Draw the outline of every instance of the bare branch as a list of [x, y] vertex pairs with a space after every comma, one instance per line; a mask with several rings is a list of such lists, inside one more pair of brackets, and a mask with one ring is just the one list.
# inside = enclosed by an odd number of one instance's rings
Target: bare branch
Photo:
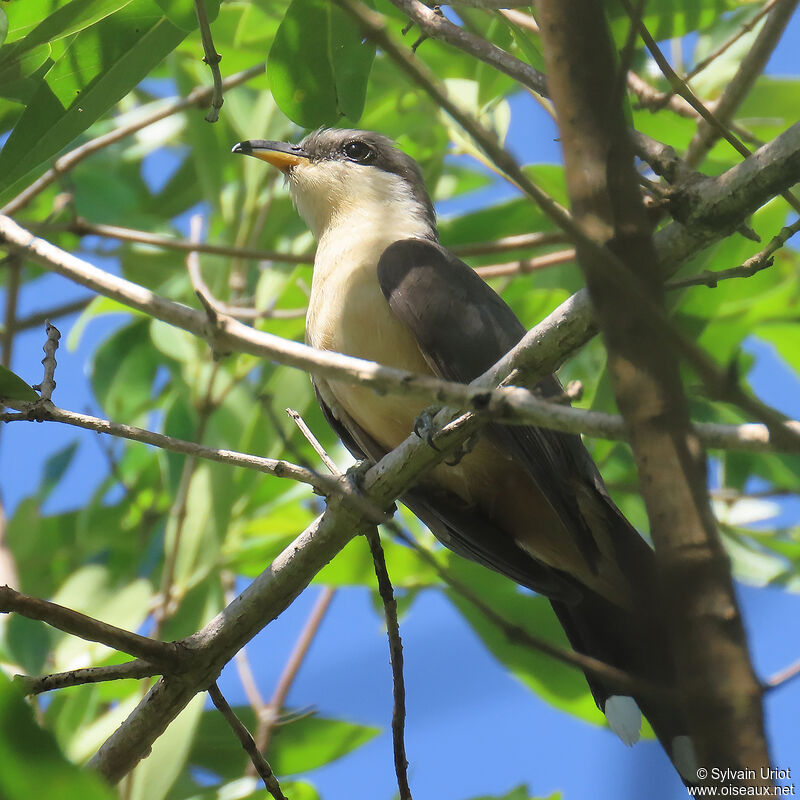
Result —
[[137, 427], [109, 421], [59, 408], [47, 401], [30, 405], [27, 410], [15, 415], [0, 415], [0, 421], [18, 421], [29, 420], [58, 422], [101, 433], [136, 441], [188, 456], [245, 468], [282, 478], [287, 478], [311, 485], [320, 495], [341, 491], [335, 481], [312, 471], [280, 459], [273, 459], [227, 450], [208, 447]]
[[287, 800], [273, 771], [269, 764], [257, 747], [253, 738], [243, 723], [239, 720], [222, 694], [215, 682], [208, 687], [209, 696], [228, 723], [252, 761], [266, 788], [275, 800]]
[[[713, 119], [706, 117], [699, 123], [697, 131], [686, 152], [686, 161], [689, 166], [695, 166], [700, 163], [718, 138], [725, 135], [723, 126], [732, 118], [736, 110], [749, 92], [758, 76], [761, 74], [798, 4], [798, 0], [778, 0], [770, 12], [761, 30], [743, 58], [733, 78], [727, 83], [723, 92], [714, 107]], [[800, 203], [795, 203], [792, 207], [800, 213]]]
[[501, 253], [510, 251], [567, 242], [568, 238], [560, 231], [552, 232], [538, 232], [506, 237], [490, 242], [461, 245], [452, 245], [447, 248], [455, 254], [462, 257]]
[[[16, 331], [28, 330], [44, 324], [48, 321], [82, 311], [91, 301], [93, 297], [88, 297], [72, 301], [17, 319], [14, 326]], [[6, 328], [3, 326], [1, 331], [5, 332]]]
[[684, 76], [684, 80], [687, 82], [704, 70], [712, 63], [723, 54], [743, 36], [751, 31], [765, 15], [769, 13], [780, 0], [768, 0], [752, 17], [740, 25], [739, 29], [704, 58], [695, 64], [691, 70]]
[[256, 739], [259, 751], [267, 753], [273, 730], [278, 721], [286, 699], [325, 616], [336, 591], [333, 587], [326, 586], [321, 591], [312, 609], [285, 665], [269, 703], [261, 712]]
[[0, 591], [0, 613], [17, 613], [27, 618], [42, 621], [58, 629], [88, 641], [96, 642], [155, 664], [175, 670], [181, 669], [186, 661], [187, 653], [179, 644], [163, 642], [138, 635], [51, 602], [19, 593], [7, 586], [1, 586]]
[[22, 267], [22, 261], [17, 257], [13, 256], [8, 259], [6, 266], [8, 273], [5, 289], [5, 308], [2, 339], [2, 356], [0, 363], [7, 368], [11, 368], [11, 360], [13, 347], [14, 335], [19, 329], [17, 318], [17, 309]]
[[373, 561], [380, 596], [383, 604], [388, 637], [393, 681], [393, 704], [392, 727], [394, 762], [400, 800], [412, 800], [407, 771], [408, 765], [404, 737], [406, 711], [405, 702], [405, 688], [403, 674], [403, 651], [397, 614], [397, 606], [391, 581], [388, 574], [386, 563], [377, 528], [373, 527], [365, 534], [368, 542]]
[[46, 328], [47, 338], [43, 348], [45, 355], [41, 362], [44, 366], [44, 376], [41, 383], [32, 387], [36, 390], [40, 392], [42, 399], [47, 401], [51, 400], [52, 394], [56, 387], [54, 376], [57, 365], [55, 353], [59, 345], [59, 341], [61, 337], [60, 331], [48, 321], [46, 321]]
[[224, 103], [223, 90], [223, 83], [219, 67], [221, 56], [215, 49], [207, 11], [204, 0], [194, 0], [195, 11], [199, 26], [204, 54], [203, 60], [211, 69], [213, 84], [210, 99], [210, 109], [204, 120], [213, 123], [219, 119], [219, 110]]
[[313, 264], [314, 252], [299, 255], [288, 253], [200, 242], [192, 242], [188, 240], [124, 227], [93, 223], [78, 217], [66, 225], [50, 224], [31, 224], [32, 229], [43, 232], [70, 232], [80, 236], [91, 235], [144, 244], [166, 249], [171, 249], [186, 252], [195, 252], [226, 257], [248, 259], [281, 263], [304, 264]]
[[[577, 241], [578, 259], [589, 287], [606, 344], [614, 394], [631, 433], [632, 447], [655, 546], [659, 598], [675, 664], [675, 678], [699, 765], [731, 765], [733, 769], [768, 765], [760, 691], [751, 663], [726, 557], [706, 494], [706, 457], [692, 432], [679, 369], [678, 352], [686, 358], [707, 386], [737, 393], [737, 399], [753, 409], [753, 398], [743, 398], [735, 385], [725, 390], [718, 367], [700, 350], [688, 345], [683, 333], [664, 323], [663, 279], [658, 268], [651, 225], [642, 202], [627, 125], [614, 74], [616, 54], [601, 6], [579, 0], [543, 0], [538, 4], [551, 96], [558, 115], [567, 186], [578, 221], [589, 225], [598, 246], [612, 246], [623, 272], [617, 275], [617, 263], [600, 257], [599, 249]], [[767, 785], [754, 769], [736, 780], [739, 785]], [[637, 287], [636, 295], [621, 293], [625, 274]], [[652, 53], [655, 44], [642, 24], [639, 29]], [[632, 20], [637, 20], [628, 0], [621, 0]], [[761, 409], [774, 423], [774, 412]]]
[[[161, 120], [192, 107], [205, 105], [212, 96], [213, 91], [212, 87], [198, 87], [185, 98], [177, 98], [166, 102], [160, 101], [153, 103], [154, 111], [144, 114], [128, 124], [88, 141], [57, 159], [54, 165], [2, 208], [0, 214], [12, 215], [24, 208], [31, 200], [49, 186], [60, 176], [68, 172], [87, 157]], [[230, 77], [221, 83], [224, 89], [229, 89], [239, 85], [263, 73], [265, 64], [261, 63]]]
[[286, 408], [286, 412], [321, 459], [332, 475], [338, 475], [339, 473], [335, 463], [324, 449], [313, 433], [298, 412], [290, 408]]
[[164, 668], [144, 660], [136, 659], [124, 663], [98, 667], [82, 668], [36, 677], [21, 675], [15, 675], [14, 680], [23, 687], [25, 694], [33, 695], [45, 692], [80, 685], [126, 679], [140, 679], [155, 676], [163, 673]]
[[483, 38], [464, 30], [430, 8], [417, 0], [391, 0], [422, 32], [425, 36], [443, 41], [470, 54], [516, 80], [538, 94], [546, 94], [546, 78], [542, 73]]
[[800, 675], [800, 660], [799, 660], [773, 675], [764, 683], [764, 690], [769, 691], [782, 687]]
[[528, 259], [521, 259], [517, 261], [487, 266], [476, 267], [475, 271], [486, 280], [494, 278], [520, 274], [525, 274], [570, 262], [575, 261], [575, 250], [571, 248]]

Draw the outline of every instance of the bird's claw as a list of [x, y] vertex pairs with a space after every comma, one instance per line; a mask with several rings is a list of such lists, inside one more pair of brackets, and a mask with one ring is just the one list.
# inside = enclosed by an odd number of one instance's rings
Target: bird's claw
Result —
[[368, 459], [363, 459], [358, 461], [346, 470], [345, 476], [352, 486], [359, 491], [363, 490], [364, 486], [364, 479], [366, 474], [373, 465], [373, 462]]
[[434, 418], [441, 408], [438, 406], [429, 406], [423, 410], [415, 420], [413, 430], [416, 436], [424, 441], [433, 449], [438, 452], [439, 448], [434, 443], [433, 439], [436, 432], [434, 424]]
[[471, 453], [478, 439], [478, 435], [473, 435], [466, 439], [444, 462], [448, 466], [457, 466], [463, 458]]

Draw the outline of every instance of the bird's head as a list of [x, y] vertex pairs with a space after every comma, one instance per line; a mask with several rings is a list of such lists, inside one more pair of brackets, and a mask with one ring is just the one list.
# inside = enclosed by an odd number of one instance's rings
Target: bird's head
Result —
[[299, 212], [318, 240], [333, 228], [343, 225], [352, 227], [375, 226], [376, 230], [400, 227], [404, 235], [436, 239], [435, 215], [418, 165], [413, 159], [398, 149], [390, 139], [377, 133], [348, 129], [320, 129], [310, 134], [299, 144], [289, 144], [275, 141], [255, 140], [240, 142], [234, 146], [233, 152], [254, 156], [280, 169], [287, 177], [290, 193]]

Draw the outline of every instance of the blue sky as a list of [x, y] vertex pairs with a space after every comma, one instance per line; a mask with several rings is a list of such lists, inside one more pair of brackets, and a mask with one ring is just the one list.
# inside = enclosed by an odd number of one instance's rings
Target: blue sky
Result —
[[[412, 788], [418, 800], [467, 798], [504, 793], [524, 782], [535, 796], [562, 790], [565, 798], [648, 798], [663, 800], [686, 796], [658, 744], [646, 741], [629, 750], [606, 730], [594, 728], [550, 707], [509, 675], [491, 656], [439, 592], [423, 592], [402, 622], [408, 703], [407, 744]], [[385, 733], [344, 760], [310, 774], [325, 799], [359, 796], [388, 800], [396, 793], [388, 728], [391, 715], [391, 678], [382, 620], [376, 615], [366, 590], [339, 591], [288, 698], [290, 707], [313, 707], [323, 714], [381, 726]], [[107, 464], [94, 434], [53, 425], [5, 425], [0, 436], [0, 487], [8, 512], [37, 487], [45, 458], [70, 442], [80, 441], [79, 453], [62, 484], [47, 502], [51, 513], [78, 505], [92, 492]], [[740, 598], [758, 672], [765, 677], [800, 657], [800, 597], [776, 590], [739, 587]], [[270, 695], [295, 638], [320, 589], [311, 588], [247, 648], [263, 694]], [[92, 322], [77, 351], [59, 350], [57, 401], [64, 407], [81, 411], [96, 408], [83, 369], [95, 344], [120, 323], [120, 318], [106, 317]], [[774, 766], [800, 770], [800, 742], [797, 731], [800, 685], [798, 681], [767, 696], [766, 707]], [[524, 161], [557, 161], [560, 157], [552, 122], [529, 97], [515, 98], [509, 144]], [[795, 377], [785, 369], [766, 346], [757, 347], [756, 389], [763, 398], [783, 397], [783, 411], [800, 417], [800, 388]], [[56, 276], [45, 276], [21, 292], [19, 312], [22, 316], [58, 302], [85, 296], [86, 291]], [[30, 382], [38, 381], [43, 333], [37, 329], [17, 336], [12, 367]], [[796, 51], [800, 42], [800, 19], [796, 15], [785, 38], [769, 65], [770, 73], [797, 75]], [[223, 672], [221, 687], [232, 704], [244, 702], [244, 694], [231, 666]], [[784, 505], [783, 522], [797, 524], [800, 513], [796, 502]], [[58, 321], [66, 334], [75, 317]], [[149, 165], [156, 173], [164, 171], [164, 162]], [[470, 204], [485, 202], [487, 194], [471, 199]], [[492, 197], [509, 191], [504, 187], [490, 191]]]

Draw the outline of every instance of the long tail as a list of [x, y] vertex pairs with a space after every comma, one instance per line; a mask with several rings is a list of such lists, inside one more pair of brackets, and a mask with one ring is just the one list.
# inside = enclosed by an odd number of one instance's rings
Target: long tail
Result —
[[[631, 577], [631, 587], [637, 600], [633, 607], [625, 609], [584, 587], [582, 600], [573, 606], [551, 599], [552, 605], [574, 649], [618, 668], [657, 687], [668, 690], [676, 686], [676, 674], [663, 613], [657, 597], [654, 553], [606, 495], [604, 499], [606, 520], [613, 525], [613, 536], [618, 564], [631, 564], [626, 573]], [[696, 761], [685, 716], [680, 706], [669, 693], [635, 693], [631, 699], [627, 690], [587, 673], [586, 678], [598, 706], [605, 714], [611, 728], [629, 745], [638, 739], [640, 711], [647, 719], [685, 784], [689, 786], [696, 783]]]

